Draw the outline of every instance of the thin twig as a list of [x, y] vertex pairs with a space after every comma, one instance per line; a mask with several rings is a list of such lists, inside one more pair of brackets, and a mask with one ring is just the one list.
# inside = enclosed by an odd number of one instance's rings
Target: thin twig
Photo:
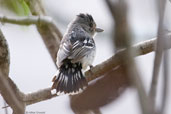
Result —
[[21, 17], [17, 17], [3, 16], [1, 14], [0, 19], [0, 21], [3, 23], [8, 23], [22, 25], [29, 25], [34, 24], [38, 25], [49, 24], [54, 24], [54, 22], [52, 18], [48, 16], [35, 16]]
[[[4, 110], [5, 114], [8, 114], [8, 109], [6, 107]], [[5, 100], [4, 101], [4, 106], [5, 108], [7, 104]]]
[[149, 93], [154, 107], [152, 108], [156, 109], [155, 108], [156, 103], [155, 103], [157, 91], [158, 79], [160, 68], [162, 58], [163, 52], [163, 40], [165, 37], [164, 32], [163, 34], [164, 29], [163, 26], [164, 14], [165, 10], [166, 0], [159, 0], [160, 3], [157, 4], [160, 5], [159, 10], [159, 23], [158, 32], [158, 36], [156, 44], [156, 49], [154, 64], [153, 71], [152, 80], [151, 84], [150, 93]]
[[[0, 15], [0, 22], [4, 23], [8, 23], [20, 25], [30, 25], [34, 24], [38, 26], [49, 25], [55, 27], [56, 27], [56, 23], [55, 22], [51, 17], [47, 16], [29, 16], [25, 17], [27, 16], [22, 17], [20, 16], [21, 17], [16, 17], [12, 16], [14, 17]], [[58, 31], [58, 35], [61, 39], [62, 38], [62, 34]]]
[[1, 108], [4, 109], [10, 107], [9, 105], [5, 106]]

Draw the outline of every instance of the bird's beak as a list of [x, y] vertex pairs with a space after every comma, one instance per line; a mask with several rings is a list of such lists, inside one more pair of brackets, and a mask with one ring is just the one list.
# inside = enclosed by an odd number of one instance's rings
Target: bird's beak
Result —
[[103, 32], [104, 30], [100, 28], [95, 28], [95, 31], [98, 32]]

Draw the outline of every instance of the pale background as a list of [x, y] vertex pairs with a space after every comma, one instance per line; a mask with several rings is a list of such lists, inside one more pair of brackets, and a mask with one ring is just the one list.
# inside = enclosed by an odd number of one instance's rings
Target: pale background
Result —
[[[8, 24], [0, 25], [0, 26], [8, 42], [10, 50], [11, 61], [10, 70], [10, 76], [15, 82], [21, 90], [26, 93], [32, 92], [49, 87], [51, 86], [51, 82], [52, 78], [56, 71], [56, 69], [46, 48], [41, 39], [39, 34], [34, 26], [24, 27]], [[97, 47], [97, 55], [95, 59], [94, 64], [95, 65], [103, 61], [111, 56], [113, 51], [110, 44], [111, 40], [110, 39], [112, 25], [112, 19], [108, 9], [104, 1], [105, 0], [43, 0], [44, 5], [49, 15], [53, 17], [63, 34], [66, 29], [67, 25], [77, 14], [81, 13], [87, 13], [92, 14], [98, 26], [105, 30], [102, 34], [97, 34], [95, 39]], [[152, 38], [156, 36], [157, 26], [157, 17], [155, 4], [154, 1], [156, 0], [129, 0], [129, 20], [133, 38], [134, 39], [134, 43]], [[114, 102], [101, 108], [102, 113], [107, 114], [136, 114], [140, 113], [138, 100], [136, 91], [132, 89], [128, 89]], [[38, 111], [41, 112], [45, 112], [45, 114], [52, 114], [56, 113], [61, 114], [73, 114], [69, 106], [69, 100], [68, 96], [60, 96], [49, 100], [45, 101], [31, 105], [26, 108], [26, 111], [30, 112], [30, 111], [34, 112]], [[144, 83], [147, 91], [149, 87], [151, 80], [154, 56], [154, 52], [146, 55], [142, 56], [136, 58], [137, 65], [142, 77]], [[168, 30], [171, 30], [171, 17], [170, 13], [171, 9], [171, 3], [168, 3], [167, 6], [166, 21], [165, 25]], [[166, 114], [171, 114], [171, 98], [169, 97], [167, 101]], [[4, 111], [1, 107], [4, 107], [3, 101], [1, 96], [0, 96], [0, 114], [4, 114]], [[9, 15], [15, 15], [10, 12], [0, 9], [0, 14]], [[11, 109], [8, 107], [9, 114], [11, 113]], [[169, 91], [169, 96], [171, 95], [171, 91]], [[161, 90], [160, 88], [159, 94]]]

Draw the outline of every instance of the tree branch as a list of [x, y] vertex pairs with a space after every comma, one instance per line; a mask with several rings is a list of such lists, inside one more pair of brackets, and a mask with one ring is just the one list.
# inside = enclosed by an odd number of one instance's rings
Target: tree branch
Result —
[[3, 35], [1, 29], [0, 30], [0, 92], [7, 103], [10, 105], [13, 110], [13, 114], [24, 114], [25, 112], [25, 103], [21, 101], [21, 98], [23, 94], [19, 91], [17, 87], [14, 83], [9, 77], [8, 79], [9, 69], [9, 65], [10, 61], [9, 56], [9, 51], [7, 43], [4, 36]]
[[37, 16], [21, 17], [10, 17], [2, 16], [1, 14], [0, 19], [0, 21], [3, 23], [8, 23], [22, 25], [29, 25], [33, 24], [37, 25], [38, 29], [38, 30], [40, 33], [45, 44], [46, 44], [47, 48], [51, 54], [52, 52], [53, 54], [51, 56], [55, 64], [56, 60], [56, 54], [59, 47], [60, 41], [62, 37], [62, 35], [56, 26], [55, 22], [51, 17], [45, 16]]
[[39, 26], [44, 25], [51, 25], [55, 26], [55, 23], [51, 17], [47, 16], [31, 16], [25, 17], [27, 16], [21, 17], [13, 17], [7, 16], [9, 17], [5, 16], [2, 16], [1, 14], [0, 19], [0, 21], [3, 23], [8, 23], [20, 25], [28, 25], [35, 24]]
[[[104, 76], [102, 75], [114, 68], [120, 65], [122, 62], [119, 57], [124, 55], [127, 51], [127, 49], [123, 49], [119, 51], [114, 55], [105, 61], [97, 65], [90, 70], [86, 71], [85, 74], [87, 81], [89, 82], [99, 77]], [[46, 89], [36, 92], [31, 93], [27, 95], [26, 94], [24, 102], [25, 101], [27, 105], [32, 105], [30, 104], [36, 103], [41, 101], [50, 99], [56, 96], [57, 95], [51, 94], [51, 90], [50, 88], [46, 88]], [[134, 57], [147, 54], [153, 51], [154, 51], [155, 48], [156, 38], [152, 39], [149, 40], [145, 41], [144, 41], [135, 45], [131, 47], [136, 53], [133, 54], [133, 58]], [[171, 33], [170, 32], [167, 36], [169, 37], [166, 39], [166, 42], [171, 42]], [[170, 45], [166, 43], [164, 48], [167, 49], [171, 48], [171, 45]], [[29, 95], [29, 97], [27, 96]]]
[[50, 99], [57, 96], [56, 94], [52, 95], [54, 94], [51, 94], [51, 88], [47, 88], [45, 89], [39, 90], [39, 91], [27, 94], [25, 96], [23, 100], [26, 104], [27, 105], [29, 105], [39, 102]]
[[3, 75], [4, 73], [4, 76], [8, 77], [9, 71], [9, 66], [10, 62], [9, 55], [9, 51], [7, 42], [0, 28], [0, 70], [1, 68]]

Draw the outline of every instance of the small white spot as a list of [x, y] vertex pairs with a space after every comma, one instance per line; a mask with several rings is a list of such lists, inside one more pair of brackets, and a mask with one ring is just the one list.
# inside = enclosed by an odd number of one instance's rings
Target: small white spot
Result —
[[73, 30], [71, 33], [73, 37], [76, 37], [76, 34]]
[[61, 92], [59, 91], [55, 94], [60, 95]]
[[86, 44], [88, 43], [86, 39], [85, 39], [83, 43]]
[[79, 90], [74, 93], [78, 94], [82, 92], [84, 91], [80, 88]]
[[59, 91], [55, 94], [60, 95], [64, 95], [66, 93]]
[[94, 48], [94, 46], [83, 46], [85, 49], [85, 47], [89, 49]]
[[59, 70], [57, 70], [55, 74], [56, 75], [60, 74], [59, 73]]
[[80, 87], [79, 92], [83, 91]]
[[75, 93], [76, 92], [73, 92], [69, 93], [69, 95], [74, 95]]
[[65, 43], [63, 43], [63, 46], [67, 46], [67, 44]]
[[54, 90], [51, 90], [51, 94], [53, 95], [56, 94], [56, 89], [52, 89]]
[[68, 93], [69, 95], [73, 95], [81, 93], [83, 90], [80, 88], [78, 91], [74, 92]]
[[83, 89], [84, 90], [88, 87], [84, 86]]

